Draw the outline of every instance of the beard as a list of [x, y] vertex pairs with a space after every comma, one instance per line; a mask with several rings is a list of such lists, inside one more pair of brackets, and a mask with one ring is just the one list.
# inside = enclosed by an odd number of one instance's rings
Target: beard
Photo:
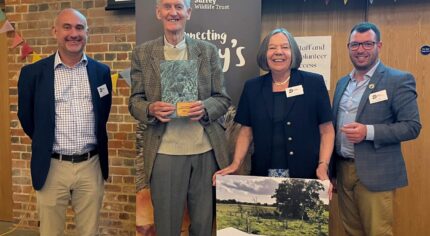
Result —
[[371, 54], [367, 60], [366, 62], [360, 62], [360, 60], [355, 57], [357, 56], [354, 56], [350, 55], [350, 58], [353, 65], [356, 70], [361, 71], [367, 71], [371, 69], [376, 63], [379, 55]]

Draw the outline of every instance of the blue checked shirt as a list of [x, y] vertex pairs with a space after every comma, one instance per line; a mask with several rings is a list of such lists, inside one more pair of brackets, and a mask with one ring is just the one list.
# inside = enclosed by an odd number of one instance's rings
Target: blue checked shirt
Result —
[[63, 64], [57, 51], [55, 58], [54, 70], [55, 78], [55, 140], [53, 146], [53, 152], [65, 155], [82, 154], [93, 150], [97, 144], [95, 129], [95, 122], [91, 91], [86, 67], [88, 62], [85, 54], [82, 58], [79, 63], [72, 67]]

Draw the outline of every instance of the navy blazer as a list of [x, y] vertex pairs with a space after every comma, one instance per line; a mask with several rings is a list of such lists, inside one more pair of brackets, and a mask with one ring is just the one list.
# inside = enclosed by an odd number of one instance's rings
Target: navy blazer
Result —
[[[361, 98], [357, 111], [356, 122], [374, 126], [374, 141], [365, 140], [354, 145], [356, 172], [362, 184], [371, 191], [387, 191], [408, 185], [406, 169], [401, 149], [401, 142], [414, 139], [420, 134], [421, 127], [417, 102], [416, 84], [413, 76], [409, 73], [387, 67], [381, 63], [378, 66]], [[350, 76], [346, 75], [337, 82], [333, 103], [334, 121], [334, 128], [338, 128], [336, 124], [340, 101], [350, 80]], [[372, 93], [378, 92], [386, 90], [388, 99], [386, 100], [370, 104], [369, 98]], [[332, 159], [339, 160], [340, 156], [334, 150]], [[331, 171], [333, 176], [336, 176], [336, 170], [334, 164]]]
[[[46, 180], [49, 171], [52, 151], [55, 135], [55, 106], [54, 83], [54, 66], [55, 54], [32, 64], [22, 67], [18, 83], [18, 117], [24, 131], [32, 140], [31, 174], [33, 187], [38, 191], [42, 188]], [[97, 144], [101, 169], [104, 179], [108, 179], [108, 142], [106, 129], [106, 125], [110, 111], [112, 99], [111, 94], [112, 86], [109, 67], [88, 57], [87, 71], [89, 79], [94, 110]], [[110, 94], [100, 98], [97, 88], [106, 84]]]
[[[327, 122], [332, 121], [331, 109], [329, 96], [322, 75], [296, 70], [292, 70], [289, 87], [302, 85], [304, 91], [303, 95], [296, 96], [287, 98], [287, 113], [285, 122], [286, 152], [287, 153], [289, 173], [291, 177], [298, 178], [316, 178], [316, 169], [318, 165], [320, 144], [320, 138], [319, 125]], [[235, 121], [241, 124], [252, 128], [254, 147], [254, 153], [251, 159], [251, 175], [267, 176], [272, 152], [273, 113], [277, 111], [273, 106], [272, 77], [270, 72], [268, 74], [246, 81], [240, 100], [235, 119]]]

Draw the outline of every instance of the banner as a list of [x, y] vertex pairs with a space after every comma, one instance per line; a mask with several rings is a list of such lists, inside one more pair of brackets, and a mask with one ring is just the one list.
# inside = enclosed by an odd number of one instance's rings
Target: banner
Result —
[[[191, 6], [192, 10], [191, 17], [186, 26], [186, 32], [190, 37], [208, 41], [216, 45], [219, 49], [219, 53], [225, 75], [225, 82], [228, 94], [231, 96], [234, 105], [237, 106], [243, 87], [244, 82], [249, 79], [259, 75], [259, 68], [256, 62], [256, 57], [259, 46], [261, 30], [261, 0], [191, 0]], [[161, 22], [156, 19], [155, 11], [156, 5], [155, 0], [149, 1], [136, 1], [136, 29], [137, 45], [150, 40], [155, 39], [163, 35], [163, 30]]]
[[306, 71], [316, 73], [323, 75], [327, 90], [330, 90], [331, 64], [331, 36], [308, 36], [306, 37], [295, 37], [296, 40], [302, 55], [302, 61], [300, 69]]

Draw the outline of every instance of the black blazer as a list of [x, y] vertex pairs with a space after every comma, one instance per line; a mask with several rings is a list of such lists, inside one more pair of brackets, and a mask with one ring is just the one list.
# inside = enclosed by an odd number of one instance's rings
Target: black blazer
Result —
[[[55, 55], [50, 56], [35, 63], [22, 67], [18, 83], [18, 117], [24, 131], [32, 140], [31, 174], [33, 187], [38, 191], [42, 188], [46, 180], [49, 171], [51, 156], [55, 134], [55, 106], [54, 83], [54, 65]], [[112, 99], [111, 94], [112, 86], [109, 67], [94, 60], [88, 57], [87, 69], [90, 85], [94, 110], [97, 141], [97, 152], [98, 150], [101, 169], [104, 179], [108, 178], [108, 142], [106, 129], [106, 125], [110, 111]], [[105, 83], [109, 91], [109, 95], [100, 98], [97, 87], [104, 85]]]
[[[322, 75], [296, 70], [292, 70], [289, 87], [302, 85], [304, 91], [303, 95], [291, 97], [287, 99], [287, 112], [285, 123], [286, 150], [288, 161], [290, 177], [297, 178], [316, 178], [316, 169], [318, 164], [320, 141], [319, 125], [326, 122], [332, 121], [332, 116], [330, 102], [327, 90]], [[236, 116], [235, 121], [243, 125], [251, 127], [253, 132], [254, 152], [251, 161], [251, 175], [267, 176], [270, 165], [270, 160], [272, 153], [272, 137], [273, 125], [272, 127], [273, 113], [277, 111], [273, 104], [272, 79], [271, 73], [246, 81], [240, 100]]]

